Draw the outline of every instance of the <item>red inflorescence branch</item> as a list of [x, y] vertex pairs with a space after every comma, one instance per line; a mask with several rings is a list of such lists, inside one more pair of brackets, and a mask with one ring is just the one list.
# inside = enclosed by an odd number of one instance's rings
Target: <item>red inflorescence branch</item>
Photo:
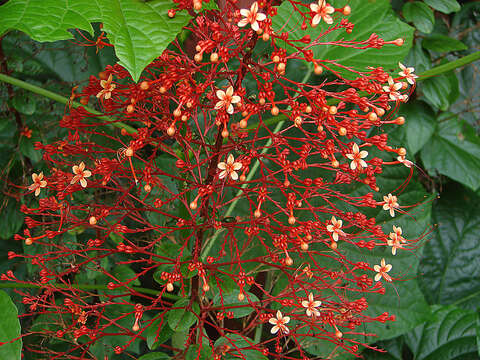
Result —
[[[187, 27], [196, 50], [193, 54], [176, 42], [148, 67], [137, 85], [120, 65], [110, 66], [75, 95], [98, 103], [104, 114], [136, 128], [135, 133], [118, 132], [82, 108], [72, 109], [60, 121], [60, 126], [69, 130], [69, 137], [50, 144], [35, 144], [42, 151], [47, 170], [33, 174], [27, 192], [38, 197], [38, 206], [24, 207], [27, 229], [15, 238], [36, 249], [27, 255], [10, 253], [10, 257], [22, 257], [38, 270], [38, 277], [30, 282], [40, 289], [21, 293], [31, 316], [42, 315], [42, 326], [27, 334], [59, 340], [27, 343], [25, 350], [55, 359], [96, 359], [99, 352], [121, 354], [150, 336], [164, 352], [179, 358], [221, 358], [229, 354], [244, 359], [252, 350], [273, 358], [308, 359], [308, 347], [320, 340], [331, 342], [334, 350], [358, 354], [365, 335], [362, 324], [395, 320], [388, 312], [374, 317], [364, 314], [369, 305], [364, 294], [385, 293], [384, 284], [396, 279], [396, 271], [381, 258], [375, 265], [347, 258], [341, 248], [352, 247], [367, 251], [377, 247], [389, 247], [393, 253], [414, 248], [417, 239], [408, 239], [399, 226], [386, 235], [374, 218], [367, 218], [362, 209], [379, 208], [394, 217], [402, 208], [395, 194], [384, 194], [375, 181], [385, 166], [411, 166], [404, 148], [390, 147], [387, 135], [375, 129], [406, 121], [393, 115], [392, 108], [407, 100], [408, 83], [415, 85], [413, 69], [402, 66], [395, 78], [381, 68], [351, 69], [332, 60], [314, 59], [313, 47], [331, 45], [361, 49], [403, 45], [403, 39], [384, 40], [373, 34], [367, 40], [326, 42], [322, 38], [331, 32], [354, 31], [348, 6], [337, 9], [323, 1], [309, 5], [288, 0], [303, 20], [295, 29], [296, 34], [324, 22], [329, 27], [314, 40], [306, 35], [298, 41], [272, 29], [272, 18], [278, 10], [268, 1], [256, 2], [241, 10], [234, 1], [226, 1], [222, 10], [207, 10], [196, 14]], [[288, 67], [298, 61], [307, 62], [316, 75], [326, 74], [320, 83], [297, 82], [289, 78]], [[173, 17], [178, 9], [201, 10], [202, 0], [175, 0], [179, 8], [168, 12]], [[165, 331], [185, 332], [181, 345], [162, 338]], [[107, 285], [107, 290], [87, 290], [76, 285], [90, 282]], [[270, 127], [271, 118], [282, 115], [285, 120], [276, 132]], [[135, 289], [140, 285], [158, 289], [158, 295], [145, 294]], [[362, 195], [347, 192], [354, 183], [365, 186]], [[260, 45], [269, 49], [269, 58], [253, 50]], [[19, 281], [10, 271], [1, 279]], [[351, 72], [347, 80], [338, 69]]]

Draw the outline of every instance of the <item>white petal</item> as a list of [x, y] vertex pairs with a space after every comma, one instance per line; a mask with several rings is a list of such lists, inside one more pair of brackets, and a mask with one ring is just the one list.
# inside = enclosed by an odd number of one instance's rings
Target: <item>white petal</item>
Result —
[[233, 170], [237, 171], [241, 169], [242, 167], [242, 163], [238, 162], [235, 162], [233, 165]]
[[256, 17], [257, 22], [258, 21], [262, 21], [266, 19], [266, 15], [262, 13], [258, 13]]
[[219, 175], [219, 179], [222, 179], [226, 177], [227, 173], [227, 172], [228, 171], [224, 170], [220, 172]]
[[233, 171], [230, 173], [230, 175], [231, 179], [235, 181], [238, 180], [238, 176], [237, 172]]
[[237, 24], [237, 26], [242, 27], [246, 26], [249, 22], [247, 18], [244, 18], [240, 20]]
[[240, 12], [241, 15], [245, 17], [248, 17], [250, 15], [250, 11], [247, 9], [241, 9]]
[[257, 21], [255, 21], [251, 23], [251, 26], [252, 30], [257, 31], [259, 30], [259, 25]]
[[232, 104], [229, 104], [228, 108], [227, 109], [227, 113], [232, 114], [233, 114], [234, 110], [234, 108]]
[[219, 168], [217, 169], [224, 170], [226, 169], [226, 163], [224, 162], [219, 162], [221, 163], [218, 163], [217, 167]]
[[224, 91], [222, 90], [217, 90], [216, 93], [217, 97], [221, 100], [225, 100], [224, 99], [226, 95]]

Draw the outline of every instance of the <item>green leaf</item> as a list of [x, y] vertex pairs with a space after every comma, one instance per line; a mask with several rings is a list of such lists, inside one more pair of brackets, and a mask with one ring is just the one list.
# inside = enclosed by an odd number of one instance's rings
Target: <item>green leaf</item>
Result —
[[34, 142], [39, 140], [40, 139], [35, 139], [24, 137], [26, 136], [21, 136], [19, 143], [19, 149], [24, 156], [29, 158], [33, 163], [37, 163], [42, 159], [42, 155], [40, 151], [36, 150], [34, 146]]
[[159, 352], [151, 352], [153, 353], [148, 353], [137, 359], [140, 360], [165, 360], [170, 359], [170, 356], [167, 354]]
[[223, 337], [221, 337], [215, 341], [215, 347], [224, 346], [229, 346], [231, 349], [225, 357], [225, 360], [243, 359], [248, 360], [268, 360], [260, 351], [252, 349], [248, 349], [254, 341], [250, 339], [237, 334], [227, 334]]
[[452, 82], [445, 74], [438, 76], [426, 79], [423, 83], [422, 90], [425, 100], [433, 106], [445, 111], [448, 109], [451, 104], [450, 99], [450, 93], [454, 91]]
[[36, 99], [31, 93], [25, 92], [21, 92], [16, 92], [14, 96], [11, 101], [12, 105], [16, 110], [22, 114], [27, 115], [31, 115], [35, 113], [36, 107]]
[[432, 306], [433, 316], [431, 320], [420, 326], [405, 336], [405, 340], [413, 354], [415, 360], [453, 360], [455, 359], [470, 360], [478, 359], [476, 339], [476, 324], [478, 317], [476, 312], [461, 309], [451, 306], [446, 307], [438, 306]]
[[[155, 0], [146, 2], [135, 0], [78, 0], [74, 1], [62, 0], [11, 0], [0, 7], [0, 35], [8, 30], [17, 29], [26, 33], [36, 41], [51, 41], [71, 39], [72, 35], [67, 30], [77, 28], [87, 31], [93, 36], [92, 22], [101, 22], [110, 42], [115, 46], [115, 51], [121, 65], [129, 71], [135, 81], [139, 79], [142, 71], [150, 62], [160, 55], [188, 21], [190, 16], [184, 11], [180, 12], [172, 19], [167, 16], [167, 12], [174, 4], [168, 0]], [[43, 15], [39, 21], [39, 14]]]
[[422, 45], [425, 49], [438, 52], [446, 52], [466, 50], [468, 47], [464, 43], [459, 40], [443, 35], [435, 34], [428, 37], [423, 40]]
[[[121, 282], [126, 282], [134, 278], [135, 278], [136, 274], [128, 265], [119, 265], [113, 269], [112, 275], [116, 278]], [[128, 286], [138, 286], [140, 285], [140, 281], [137, 277], [136, 279], [130, 282], [129, 282]]]
[[[232, 311], [235, 318], [243, 317], [248, 315], [255, 309], [251, 304], [260, 301], [255, 295], [249, 292], [245, 292], [245, 298], [242, 302], [238, 300], [238, 290], [228, 293], [224, 293], [220, 295], [220, 293], [216, 294], [213, 300], [213, 305], [219, 307], [221, 306], [226, 311]], [[223, 299], [223, 305], [221, 304]]]
[[0, 343], [3, 343], [0, 347], [0, 358], [2, 359], [21, 360], [22, 339], [14, 341], [16, 342], [8, 343], [12, 340], [20, 336], [21, 327], [18, 318], [18, 312], [16, 307], [6, 292], [0, 290], [0, 307], [2, 314], [2, 319], [0, 322]]
[[431, 108], [426, 104], [420, 101], [416, 101], [407, 104], [401, 107], [399, 114], [405, 117], [406, 121], [404, 127], [406, 134], [406, 139], [408, 150], [408, 154], [414, 155], [428, 142], [434, 131], [437, 124], [435, 114]]
[[450, 113], [444, 113], [439, 118], [439, 123], [436, 131], [429, 142], [427, 142], [421, 151], [421, 157], [425, 167], [430, 173], [438, 172], [451, 178], [475, 190], [480, 187], [480, 140], [476, 135], [474, 129], [468, 124], [459, 120], [458, 118]]
[[[354, 31], [350, 35], [343, 30], [337, 30], [320, 38], [320, 42], [330, 42], [342, 39], [346, 41], [357, 40], [366, 40], [374, 32], [386, 41], [390, 41], [399, 38], [405, 38], [405, 45], [401, 46], [391, 45], [384, 45], [382, 49], [357, 49], [332, 45], [319, 45], [312, 48], [315, 59], [328, 60], [336, 60], [345, 66], [350, 66], [362, 70], [370, 66], [381, 66], [387, 69], [397, 69], [399, 61], [403, 60], [407, 54], [411, 45], [414, 29], [397, 18], [392, 11], [388, 0], [375, 0], [373, 5], [371, 1], [360, 0], [336, 1], [334, 6], [338, 8], [348, 3], [352, 10], [348, 20], [355, 24]], [[312, 41], [327, 29], [323, 20], [316, 29], [308, 29], [308, 32], [301, 31], [299, 27], [303, 21], [298, 13], [293, 11], [292, 5], [288, 2], [283, 2], [278, 9], [278, 13], [272, 20], [273, 27], [276, 31], [289, 32], [290, 39], [300, 39], [306, 34], [310, 34]], [[335, 71], [340, 71], [343, 76], [352, 76], [351, 72], [335, 67]]]
[[12, 237], [16, 233], [19, 231], [23, 223], [23, 216], [19, 209], [19, 204], [12, 198], [3, 198], [2, 205], [5, 207], [1, 207], [0, 226], [0, 238], [4, 239], [8, 239]]
[[480, 199], [475, 193], [464, 190], [457, 184], [444, 191], [440, 199], [435, 205], [433, 211], [433, 220], [437, 225], [430, 240], [425, 246], [424, 252], [419, 270], [421, 284], [428, 301], [432, 303], [444, 304], [461, 303], [463, 307], [476, 309], [480, 299], [480, 269], [476, 261], [480, 256], [480, 248], [478, 244], [478, 235], [480, 231], [480, 210], [478, 206]]
[[167, 317], [168, 323], [172, 330], [176, 332], [183, 332], [188, 330], [192, 325], [196, 323], [198, 319], [199, 307], [197, 303], [193, 303], [192, 309], [187, 310], [186, 308], [190, 303], [190, 299], [181, 299], [173, 304], [172, 309], [168, 313]]
[[171, 329], [167, 324], [166, 320], [162, 318], [159, 318], [150, 325], [145, 332], [145, 335], [147, 339], [147, 344], [150, 349], [155, 349], [161, 344], [162, 344], [170, 338], [173, 333]]
[[405, 3], [402, 9], [403, 16], [407, 21], [412, 22], [417, 29], [425, 33], [430, 33], [433, 29], [435, 21], [434, 13], [430, 7], [424, 3], [419, 1], [415, 1], [413, 2]]
[[411, 49], [404, 62], [410, 66], [415, 66], [415, 72], [420, 73], [431, 68], [431, 60], [429, 54], [423, 49], [422, 45], [422, 39], [417, 39], [415, 45]]
[[455, 0], [424, 0], [425, 3], [435, 9], [439, 11], [447, 14], [452, 12], [456, 12], [460, 10], [461, 8], [460, 4]]

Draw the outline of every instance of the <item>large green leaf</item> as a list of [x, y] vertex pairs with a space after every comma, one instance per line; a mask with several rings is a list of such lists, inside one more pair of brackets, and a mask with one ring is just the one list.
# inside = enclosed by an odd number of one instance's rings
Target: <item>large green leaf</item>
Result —
[[426, 244], [419, 271], [419, 277], [428, 301], [432, 303], [446, 304], [461, 303], [465, 307], [476, 309], [480, 300], [480, 248], [478, 244], [478, 235], [480, 231], [480, 210], [478, 206], [480, 198], [472, 192], [464, 191], [457, 185], [445, 190], [439, 201], [435, 204], [432, 217], [437, 226], [430, 241]]
[[444, 13], [449, 13], [459, 11], [461, 8], [460, 4], [455, 0], [425, 0], [425, 3], [432, 7], [433, 8]]
[[173, 309], [169, 311], [167, 317], [168, 323], [172, 330], [178, 332], [182, 332], [187, 330], [194, 324], [198, 321], [199, 307], [197, 303], [193, 303], [192, 309], [188, 310], [184, 309], [190, 305], [190, 299], [180, 299], [173, 305]]
[[420, 101], [415, 101], [401, 107], [399, 114], [405, 117], [406, 121], [404, 127], [406, 134], [405, 138], [408, 149], [408, 154], [414, 155], [428, 142], [434, 131], [437, 124], [436, 121], [435, 114], [431, 108], [426, 104]]
[[430, 33], [433, 29], [435, 21], [434, 13], [430, 7], [424, 3], [419, 1], [415, 1], [406, 3], [405, 3], [402, 9], [402, 13], [406, 20], [413, 23], [417, 29], [425, 33]]
[[426, 168], [432, 173], [438, 172], [458, 181], [475, 190], [480, 187], [480, 141], [472, 127], [465, 122], [461, 122], [458, 118], [450, 113], [444, 113], [439, 118], [439, 123], [436, 131], [429, 142], [426, 143], [421, 152], [421, 157]]
[[[346, 41], [367, 39], [374, 32], [386, 41], [390, 41], [399, 38], [405, 38], [405, 44], [401, 47], [394, 45], [384, 45], [382, 49], [359, 49], [330, 45], [319, 45], [312, 48], [316, 59], [327, 60], [336, 60], [344, 66], [349, 66], [359, 69], [365, 69], [369, 66], [381, 66], [387, 69], [398, 69], [398, 61], [403, 61], [409, 50], [412, 40], [414, 29], [397, 18], [393, 13], [388, 0], [375, 0], [369, 1], [361, 0], [335, 1], [335, 7], [340, 8], [348, 3], [352, 10], [351, 14], [348, 18], [355, 26], [353, 31], [350, 35], [343, 30], [338, 30], [320, 38], [320, 42], [330, 42], [342, 39]], [[278, 13], [272, 21], [275, 30], [283, 32], [289, 32], [292, 39], [298, 39], [309, 33], [313, 40], [327, 29], [323, 20], [317, 28], [303, 32], [298, 29], [302, 22], [299, 15], [293, 11], [292, 5], [288, 2], [284, 2], [278, 9]], [[335, 70], [340, 71], [344, 76], [348, 76], [348, 72], [336, 67]]]
[[432, 51], [441, 52], [445, 52], [466, 50], [468, 47], [464, 43], [459, 40], [444, 35], [438, 34], [434, 34], [426, 38], [425, 38], [422, 44], [424, 48]]
[[405, 336], [405, 340], [413, 354], [415, 360], [471, 360], [478, 359], [479, 355], [477, 351], [476, 334], [476, 323], [479, 315], [475, 312], [461, 309], [451, 306], [446, 307], [434, 306], [432, 319], [424, 324], [419, 326], [413, 331], [409, 333]]
[[167, 16], [167, 12], [174, 4], [168, 0], [141, 1], [137, 0], [78, 0], [74, 1], [62, 0], [10, 0], [0, 8], [0, 35], [8, 30], [17, 29], [26, 33], [34, 39], [41, 42], [71, 39], [72, 35], [67, 30], [77, 28], [87, 31], [93, 35], [92, 22], [102, 22], [109, 40], [115, 47], [116, 54], [119, 59], [119, 63], [129, 71], [135, 81], [139, 79], [142, 70], [154, 59], [160, 55], [183, 27], [189, 19], [189, 15], [184, 12], [179, 12], [172, 20]]
[[6, 292], [0, 290], [0, 307], [2, 315], [2, 318], [0, 322], [0, 345], [0, 354], [0, 358], [3, 359], [20, 360], [21, 358], [22, 340], [20, 339], [11, 343], [8, 342], [20, 336], [20, 324], [18, 318], [18, 313], [16, 307]]

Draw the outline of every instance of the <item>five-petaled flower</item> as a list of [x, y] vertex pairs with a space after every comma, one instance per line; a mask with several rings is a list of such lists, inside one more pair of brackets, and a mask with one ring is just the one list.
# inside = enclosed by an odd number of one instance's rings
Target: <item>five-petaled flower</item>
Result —
[[71, 184], [75, 184], [76, 182], [80, 182], [80, 185], [85, 188], [87, 186], [87, 182], [85, 178], [92, 176], [91, 171], [87, 170], [85, 170], [85, 166], [84, 162], [81, 162], [78, 166], [74, 165], [72, 168], [73, 173], [75, 174], [71, 181]]
[[391, 283], [392, 279], [387, 273], [392, 269], [392, 265], [390, 264], [386, 264], [384, 258], [382, 258], [380, 265], [374, 265], [374, 269], [377, 273], [375, 276], [375, 281], [379, 281], [382, 277], [387, 281]]
[[355, 143], [354, 142], [352, 149], [352, 153], [350, 153], [346, 154], [346, 157], [352, 161], [350, 165], [350, 169], [354, 170], [361, 167], [366, 168], [368, 164], [362, 159], [368, 156], [368, 152], [364, 150], [362, 151], [359, 150], [359, 146]]
[[276, 334], [280, 329], [280, 332], [284, 334], [288, 334], [289, 333], [289, 329], [288, 328], [285, 324], [286, 324], [290, 321], [290, 317], [288, 316], [283, 316], [283, 314], [278, 310], [275, 317], [270, 318], [269, 321], [270, 324], [274, 325], [271, 330], [271, 334]]
[[406, 241], [402, 236], [402, 231], [401, 227], [397, 227], [393, 224], [393, 231], [395, 231], [389, 234], [390, 239], [387, 240], [387, 244], [392, 247], [392, 254], [396, 256], [396, 250], [402, 248], [402, 243], [405, 243]]
[[42, 171], [38, 174], [34, 173], [32, 175], [33, 184], [29, 185], [28, 190], [33, 191], [35, 191], [35, 196], [37, 196], [40, 194], [41, 188], [45, 188], [47, 185], [47, 181], [42, 179], [44, 176]]
[[418, 76], [414, 74], [415, 69], [412, 67], [407, 67], [403, 65], [403, 64], [399, 62], [399, 66], [402, 71], [399, 72], [399, 75], [405, 78], [409, 84], [413, 85], [415, 83], [415, 79], [419, 77]]
[[318, 316], [320, 316], [320, 313], [318, 309], [315, 309], [320, 306], [321, 306], [322, 302], [317, 300], [316, 302], [312, 293], [309, 293], [308, 298], [308, 300], [303, 300], [302, 302], [302, 306], [306, 308], [306, 315], [310, 317], [313, 315]]
[[226, 91], [221, 90], [217, 90], [216, 95], [221, 100], [216, 103], [215, 108], [217, 110], [224, 108], [228, 114], [233, 114], [234, 109], [233, 104], [239, 103], [241, 100], [240, 96], [234, 95], [233, 96], [234, 91], [232, 86], [229, 86]]
[[222, 170], [219, 175], [219, 178], [222, 179], [228, 176], [230, 176], [231, 179], [235, 181], [238, 179], [238, 175], [236, 171], [240, 170], [242, 167], [242, 163], [240, 162], [235, 162], [234, 156], [231, 154], [229, 154], [226, 162], [219, 162], [217, 166], [219, 168], [218, 169]]
[[251, 6], [250, 10], [246, 9], [241, 9], [240, 14], [245, 17], [239, 21], [237, 25], [240, 27], [243, 27], [250, 23], [252, 29], [255, 31], [259, 31], [259, 26], [258, 21], [262, 21], [266, 19], [266, 15], [260, 12], [258, 12], [258, 4], [257, 2], [253, 2]]
[[405, 98], [403, 94], [402, 96], [398, 91], [402, 88], [402, 83], [400, 82], [394, 82], [393, 78], [389, 76], [388, 79], [388, 86], [383, 86], [383, 90], [388, 93], [391, 100], [402, 100], [402, 102]]
[[315, 13], [315, 14], [311, 21], [312, 27], [316, 27], [320, 22], [323, 19], [327, 24], [331, 24], [333, 23], [333, 19], [330, 14], [334, 13], [335, 10], [331, 5], [326, 3], [326, 0], [319, 0], [317, 4], [310, 4], [310, 7], [311, 11]]
[[97, 93], [96, 97], [99, 98], [103, 97], [105, 99], [110, 99], [112, 91], [115, 89], [116, 85], [112, 83], [112, 74], [110, 74], [107, 80], [102, 80], [101, 79], [100, 84], [103, 89], [98, 93]]
[[404, 165], [409, 168], [412, 168], [410, 167], [414, 164], [411, 161], [406, 159], [405, 156], [398, 155], [400, 156], [397, 157], [397, 161], [398, 161]]
[[332, 233], [332, 237], [335, 242], [339, 241], [338, 240], [339, 235], [341, 236], [345, 236], [345, 233], [341, 230], [342, 224], [343, 223], [342, 220], [337, 220], [333, 215], [331, 219], [331, 224], [327, 225], [327, 231], [328, 231]]
[[399, 205], [397, 201], [397, 197], [389, 193], [388, 196], [383, 196], [384, 201], [383, 208], [384, 210], [389, 211], [389, 212], [392, 218], [393, 217], [395, 216], [395, 212], [394, 211], [399, 208]]

